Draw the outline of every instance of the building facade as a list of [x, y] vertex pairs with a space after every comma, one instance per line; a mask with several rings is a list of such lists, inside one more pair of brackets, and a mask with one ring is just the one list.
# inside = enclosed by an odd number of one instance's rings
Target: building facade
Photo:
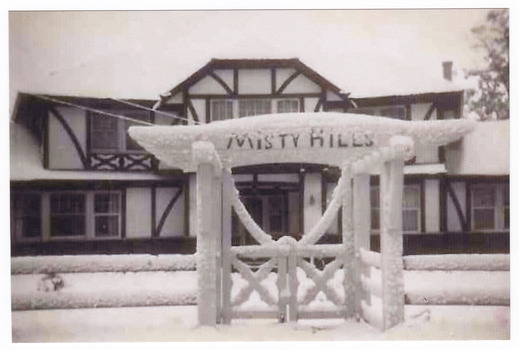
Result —
[[[196, 246], [195, 220], [196, 216], [195, 176], [164, 165], [137, 145], [127, 134], [128, 126], [140, 124], [171, 125], [208, 123], [226, 119], [274, 113], [313, 112], [334, 112], [357, 113], [407, 120], [436, 120], [462, 118], [463, 90], [448, 88], [441, 91], [356, 98], [346, 93], [297, 59], [259, 60], [213, 60], [155, 101], [145, 100], [120, 100], [48, 95], [19, 94], [11, 125], [11, 255], [46, 254], [193, 253]], [[509, 252], [509, 122], [479, 123], [475, 132], [456, 143], [443, 147], [418, 148], [416, 158], [406, 163], [403, 207], [404, 249], [406, 254], [461, 252]], [[311, 229], [324, 211], [339, 177], [339, 170], [317, 161], [312, 164], [263, 164], [233, 169], [233, 176], [246, 207], [259, 225], [274, 236], [291, 235], [297, 237]], [[371, 179], [372, 249], [378, 249], [378, 175], [374, 169]], [[237, 220], [233, 220], [233, 244], [252, 244], [251, 238]], [[324, 241], [338, 241], [340, 237], [340, 217], [325, 236]], [[286, 135], [282, 142], [296, 142]]]

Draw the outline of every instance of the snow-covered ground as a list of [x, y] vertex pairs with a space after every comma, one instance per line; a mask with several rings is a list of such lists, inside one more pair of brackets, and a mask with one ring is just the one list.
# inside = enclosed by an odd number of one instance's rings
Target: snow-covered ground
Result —
[[[510, 275], [508, 271], [405, 271], [404, 278], [406, 296], [425, 305], [406, 305], [406, 322], [384, 333], [362, 322], [358, 323], [352, 320], [302, 320], [295, 324], [277, 324], [275, 319], [234, 321], [233, 327], [223, 326], [215, 328], [196, 327], [196, 271], [148, 271], [141, 272], [60, 273], [65, 286], [58, 291], [44, 292], [41, 287], [42, 274], [29, 275], [25, 274], [12, 275], [12, 308], [21, 310], [12, 312], [13, 342], [122, 341], [259, 340], [339, 340], [424, 339], [508, 339], [510, 334], [510, 295]], [[484, 306], [458, 305], [429, 306], [427, 300], [446, 300], [458, 294], [466, 295], [467, 304], [474, 301], [504, 304]], [[63, 307], [76, 309], [33, 310], [21, 311], [28, 308], [50, 308]], [[267, 284], [276, 280], [273, 274], [263, 282]], [[237, 288], [241, 285], [240, 278], [234, 275]], [[308, 287], [308, 283], [301, 283], [301, 292]], [[133, 307], [139, 305], [148, 307]]]
[[237, 320], [230, 326], [198, 327], [196, 320], [196, 306], [164, 306], [160, 307], [113, 308], [58, 310], [17, 311], [12, 313], [12, 330], [13, 342], [83, 342], [182, 341], [305, 341], [312, 340], [325, 341], [336, 340], [340, 341], [355, 340], [407, 340], [510, 339], [510, 307], [494, 306], [406, 306], [406, 322], [383, 333], [368, 324], [351, 320], [303, 320], [296, 323], [279, 324], [272, 319]]

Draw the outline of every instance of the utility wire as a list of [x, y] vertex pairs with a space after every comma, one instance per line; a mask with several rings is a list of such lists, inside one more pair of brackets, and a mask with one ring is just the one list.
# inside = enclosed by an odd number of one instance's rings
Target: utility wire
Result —
[[[181, 117], [177, 115], [158, 110], [154, 109], [144, 106], [125, 100], [110, 98], [111, 100], [125, 104], [138, 108], [166, 116], [171, 117], [169, 118], [177, 119], [183, 121], [189, 121], [187, 118]], [[197, 124], [201, 123], [197, 121], [193, 121]]]
[[74, 107], [80, 109], [112, 117], [148, 126], [153, 126], [154, 124], [144, 121], [132, 118], [117, 114], [112, 113], [97, 109], [83, 106], [73, 103], [61, 100], [54, 98], [48, 96], [35, 94], [30, 95], [44, 100], [45, 100], [57, 103]]

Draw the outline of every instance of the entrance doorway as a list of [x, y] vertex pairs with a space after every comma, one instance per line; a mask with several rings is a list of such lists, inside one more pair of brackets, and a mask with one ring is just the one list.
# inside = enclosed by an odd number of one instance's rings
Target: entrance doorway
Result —
[[[299, 210], [294, 211], [295, 207], [289, 210], [289, 195], [288, 191], [278, 188], [271, 189], [263, 189], [259, 190], [249, 189], [244, 189], [240, 191], [240, 197], [245, 207], [255, 221], [264, 231], [268, 232], [274, 237], [278, 237], [292, 233], [297, 229], [292, 222], [298, 222]], [[248, 233], [246, 229], [243, 225], [237, 218], [233, 213], [232, 228], [232, 245], [252, 245], [257, 243]]]

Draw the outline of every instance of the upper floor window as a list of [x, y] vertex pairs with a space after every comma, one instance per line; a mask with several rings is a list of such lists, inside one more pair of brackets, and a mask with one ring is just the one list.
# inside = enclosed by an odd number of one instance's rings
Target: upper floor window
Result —
[[286, 113], [299, 112], [299, 101], [296, 99], [239, 99], [235, 100], [223, 99], [211, 100], [211, 120], [215, 121], [236, 118], [250, 116], [277, 113]]
[[[97, 113], [91, 113], [90, 132], [90, 143], [92, 151], [102, 153], [135, 152], [142, 152], [143, 150], [127, 133], [128, 128], [133, 125], [139, 125], [139, 123], [104, 115]], [[117, 113], [136, 120], [146, 121], [149, 122], [150, 118], [149, 113], [145, 111], [130, 111]]]
[[509, 228], [510, 215], [509, 204], [509, 185], [491, 184], [481, 184], [473, 187], [471, 191], [472, 195], [472, 228], [477, 231], [489, 231], [508, 230]]
[[268, 114], [272, 113], [272, 101], [265, 99], [251, 99], [249, 100], [239, 100], [238, 107], [239, 105], [239, 117], [242, 117], [258, 115]]
[[382, 116], [397, 119], [406, 120], [407, 116], [406, 115], [406, 111], [405, 107], [401, 106], [387, 106], [383, 107], [362, 107], [348, 110], [349, 113], [361, 114], [377, 116]]

